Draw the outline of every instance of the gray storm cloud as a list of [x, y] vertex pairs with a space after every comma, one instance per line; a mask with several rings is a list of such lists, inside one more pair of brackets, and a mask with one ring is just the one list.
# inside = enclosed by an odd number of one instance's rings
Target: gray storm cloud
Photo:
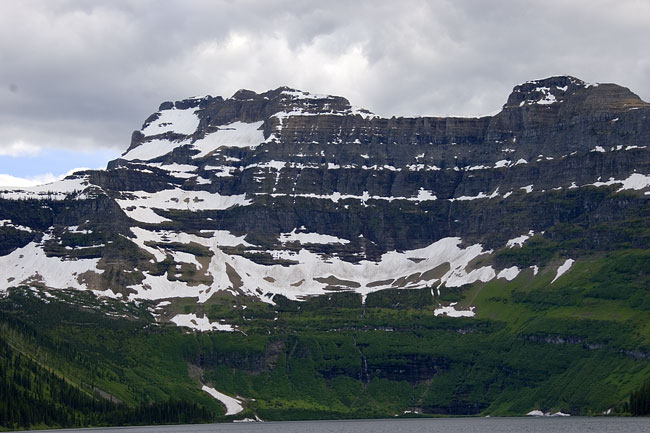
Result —
[[0, 146], [10, 150], [46, 147], [126, 149], [130, 134], [163, 101], [207, 94], [229, 96], [242, 87], [260, 91], [286, 85], [313, 92], [345, 95], [352, 103], [382, 115], [487, 115], [499, 110], [513, 86], [524, 81], [567, 73], [591, 82], [615, 82], [629, 87], [647, 101], [650, 97], [650, 57], [646, 42], [650, 40], [650, 2], [629, 0], [607, 1], [359, 1], [273, 1], [121, 1], [104, 2], [37, 0], [0, 3]]

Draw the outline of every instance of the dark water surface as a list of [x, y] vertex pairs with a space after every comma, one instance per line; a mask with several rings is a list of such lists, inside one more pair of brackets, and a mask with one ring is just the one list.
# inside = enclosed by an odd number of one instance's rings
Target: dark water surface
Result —
[[97, 433], [226, 433], [232, 432], [271, 433], [394, 433], [398, 432], [411, 433], [616, 433], [650, 433], [650, 418], [613, 418], [556, 417], [552, 418], [454, 418], [422, 419], [327, 421], [245, 423], [166, 426], [131, 427], [56, 430], [64, 432]]

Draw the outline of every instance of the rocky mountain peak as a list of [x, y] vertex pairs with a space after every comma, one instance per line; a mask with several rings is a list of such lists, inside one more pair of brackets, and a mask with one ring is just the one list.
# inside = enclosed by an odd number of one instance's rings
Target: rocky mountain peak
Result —
[[188, 140], [195, 141], [217, 131], [224, 126], [239, 122], [247, 123], [264, 122], [267, 137], [286, 117], [329, 115], [343, 116], [348, 115], [374, 116], [370, 111], [351, 106], [348, 99], [338, 96], [315, 94], [287, 87], [281, 87], [259, 94], [251, 90], [241, 89], [229, 98], [207, 96], [200, 98], [191, 98], [174, 102], [168, 101], [161, 104], [158, 111], [147, 118], [140, 130], [134, 132], [127, 153], [144, 143], [154, 140], [164, 140], [180, 143]]
[[563, 102], [578, 91], [587, 87], [592, 86], [583, 81], [571, 76], [557, 76], [544, 79], [531, 81], [515, 86], [506, 103], [503, 108], [517, 107], [521, 107], [533, 105], [545, 106]]
[[515, 86], [504, 106], [504, 110], [515, 108], [539, 110], [562, 110], [565, 114], [570, 112], [585, 111], [624, 110], [636, 107], [644, 107], [649, 105], [628, 89], [619, 85], [608, 83], [598, 84], [591, 84], [571, 76], [556, 76], [543, 79], [530, 81], [523, 84]]

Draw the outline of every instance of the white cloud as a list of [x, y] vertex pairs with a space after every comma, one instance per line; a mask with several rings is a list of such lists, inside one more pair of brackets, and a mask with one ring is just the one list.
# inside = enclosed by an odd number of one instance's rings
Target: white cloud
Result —
[[[4, 59], [0, 74], [0, 144], [21, 141], [43, 147], [127, 149], [130, 135], [162, 101], [207, 94], [229, 96], [241, 87], [261, 91], [286, 85], [317, 93], [337, 94], [348, 98], [352, 103], [382, 115], [484, 115], [499, 110], [513, 86], [527, 80], [568, 73], [591, 82], [617, 82], [650, 100], [650, 55], [646, 41], [650, 40], [650, 2], [634, 0], [585, 0], [565, 1], [499, 0], [484, 2], [468, 0], [332, 1], [328, 2], [280, 0], [205, 1], [197, 0], [87, 2], [79, 0], [26, 0], [0, 3], [0, 58]], [[21, 153], [4, 147], [2, 156]]]
[[88, 170], [88, 168], [75, 168], [63, 174], [55, 175], [51, 173], [46, 173], [34, 176], [26, 177], [18, 177], [7, 174], [0, 174], [0, 187], [29, 187], [41, 185], [57, 181], [62, 179], [78, 171]]
[[221, 89], [224, 96], [229, 96], [241, 88], [247, 88], [261, 92], [284, 85], [306, 89], [314, 93], [337, 93], [352, 99], [359, 96], [359, 89], [373, 76], [361, 44], [351, 45], [340, 51], [329, 51], [326, 47], [328, 41], [324, 38], [318, 37], [308, 43], [295, 47], [291, 47], [290, 41], [280, 33], [262, 39], [246, 33], [232, 33], [223, 41], [210, 40], [198, 44], [178, 59], [171, 60], [161, 68], [152, 68], [149, 73], [158, 82], [172, 81], [174, 77], [181, 76], [188, 77], [181, 85], [187, 87], [180, 94], [193, 95], [197, 93], [196, 83], [201, 83], [204, 88]]
[[41, 147], [37, 145], [32, 144], [19, 140], [20, 141], [15, 141], [8, 145], [4, 146], [0, 146], [0, 156], [9, 156], [14, 157], [33, 156], [38, 155], [41, 151]]
[[11, 175], [5, 174], [0, 174], [0, 187], [30, 187], [44, 184], [52, 182], [59, 180], [59, 177], [54, 175], [51, 173], [45, 173], [47, 174], [38, 175], [33, 177], [27, 178], [16, 177]]

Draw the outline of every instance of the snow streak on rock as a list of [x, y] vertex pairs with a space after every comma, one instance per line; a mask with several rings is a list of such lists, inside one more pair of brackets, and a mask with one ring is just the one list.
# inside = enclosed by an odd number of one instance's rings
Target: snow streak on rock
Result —
[[199, 124], [199, 119], [195, 114], [193, 109], [179, 110], [181, 109], [172, 109], [160, 111], [157, 119], [144, 127], [141, 132], [146, 136], [150, 136], [159, 135], [168, 132], [173, 132], [178, 134], [189, 135], [193, 134], [196, 130]]
[[202, 390], [208, 393], [213, 397], [223, 403], [226, 408], [226, 412], [225, 415], [234, 415], [243, 411], [243, 407], [240, 400], [229, 396], [218, 391], [213, 388], [203, 385]]
[[221, 210], [239, 206], [246, 206], [252, 202], [244, 194], [232, 196], [224, 196], [214, 192], [186, 190], [177, 188], [175, 189], [164, 190], [154, 193], [149, 193], [145, 191], [138, 191], [123, 193], [123, 198], [115, 200], [130, 217], [138, 221], [149, 223], [159, 223], [169, 220], [153, 212], [154, 209], [165, 210], [185, 210], [189, 211], [206, 210]]
[[434, 310], [434, 315], [437, 316], [460, 317], [471, 317], [475, 316], [474, 307], [472, 307], [468, 310], [457, 310], [454, 306], [458, 303], [451, 303], [449, 306], [441, 307]]
[[232, 325], [218, 323], [216, 322], [211, 322], [206, 315], [200, 318], [193, 313], [189, 314], [178, 314], [170, 320], [178, 326], [185, 327], [200, 331], [235, 331]]
[[512, 239], [508, 240], [506, 244], [506, 247], [512, 248], [516, 246], [517, 246], [521, 247], [528, 239], [534, 235], [534, 230], [529, 230], [528, 234], [522, 235]]
[[194, 158], [202, 158], [217, 149], [223, 147], [240, 147], [255, 148], [264, 142], [263, 130], [259, 130], [263, 123], [263, 121], [251, 123], [236, 122], [219, 127], [218, 131], [208, 134], [203, 138], [192, 143], [192, 147], [200, 152], [192, 157]]
[[566, 260], [557, 270], [556, 276], [554, 278], [551, 282], [551, 284], [553, 283], [565, 273], [570, 269], [575, 261], [574, 260], [569, 258], [570, 259], [566, 259]]

